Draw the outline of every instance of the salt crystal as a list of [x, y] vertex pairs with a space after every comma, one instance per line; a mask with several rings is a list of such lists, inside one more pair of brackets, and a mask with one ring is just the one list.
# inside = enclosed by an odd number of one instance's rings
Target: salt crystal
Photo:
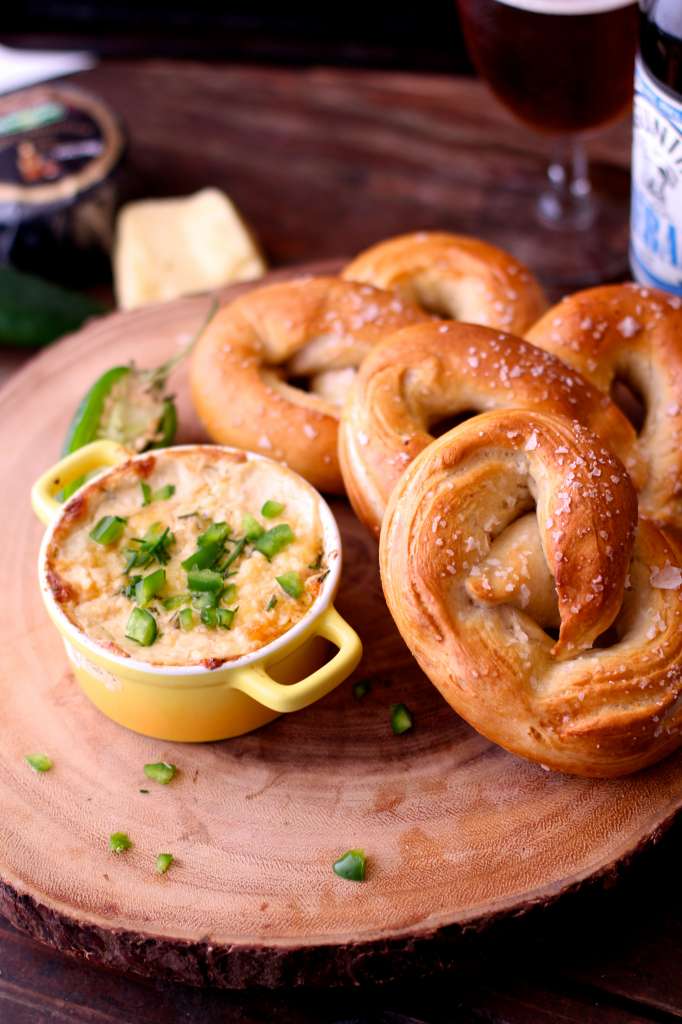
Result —
[[537, 449], [538, 445], [538, 439], [537, 434], [534, 430], [533, 432], [527, 441], [524, 447], [524, 451], [533, 451]]
[[621, 334], [624, 337], [628, 339], [632, 337], [641, 330], [641, 324], [631, 316], [627, 316], [616, 325], [617, 329]]
[[305, 423], [302, 429], [305, 436], [311, 440], [315, 439], [319, 434], [311, 424]]
[[667, 562], [663, 568], [657, 567], [653, 569], [650, 575], [650, 583], [654, 588], [661, 589], [670, 590], [679, 588], [682, 583], [682, 570]]

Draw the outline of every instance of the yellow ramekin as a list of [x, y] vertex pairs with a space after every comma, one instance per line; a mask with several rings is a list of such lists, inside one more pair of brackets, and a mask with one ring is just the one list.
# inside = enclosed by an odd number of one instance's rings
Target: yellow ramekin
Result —
[[[40, 550], [38, 568], [41, 593], [49, 615], [63, 639], [71, 666], [84, 693], [107, 717], [139, 733], [159, 739], [190, 742], [218, 740], [240, 735], [267, 723], [280, 714], [299, 710], [322, 698], [350, 675], [362, 656], [361, 639], [333, 606], [341, 574], [341, 543], [338, 528], [328, 505], [317, 492], [325, 556], [329, 572], [315, 601], [303, 618], [284, 634], [257, 651], [211, 670], [202, 666], [161, 666], [111, 653], [93, 641], [66, 616], [55, 599], [46, 577], [46, 553], [53, 533], [72, 500], [60, 505], [54, 495], [71, 481], [98, 470], [99, 485], [108, 469], [130, 458], [145, 458], [149, 455], [133, 456], [122, 446], [108, 441], [97, 441], [69, 455], [47, 471], [33, 486], [31, 498], [34, 511], [47, 528]], [[320, 637], [338, 647], [335, 655], [324, 663], [326, 648]], [[273, 462], [258, 454], [245, 452], [246, 459]], [[300, 478], [301, 486], [314, 491], [308, 483]], [[89, 488], [87, 482], [78, 494]]]

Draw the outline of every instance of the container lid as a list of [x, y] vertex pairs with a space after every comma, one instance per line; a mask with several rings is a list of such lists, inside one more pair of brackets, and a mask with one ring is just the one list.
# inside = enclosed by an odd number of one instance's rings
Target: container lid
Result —
[[113, 112], [97, 97], [80, 89], [59, 85], [41, 85], [0, 97], [0, 222], [16, 221], [35, 216], [44, 208], [63, 205], [104, 180], [119, 162], [124, 146], [122, 130]]

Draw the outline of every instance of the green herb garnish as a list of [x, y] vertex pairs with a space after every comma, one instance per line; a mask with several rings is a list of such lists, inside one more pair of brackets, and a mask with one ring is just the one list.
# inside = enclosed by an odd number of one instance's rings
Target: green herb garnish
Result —
[[49, 771], [53, 766], [53, 762], [51, 758], [44, 754], [29, 754], [31, 755], [26, 755], [25, 760], [33, 770], [39, 773], [43, 773]]
[[144, 568], [155, 560], [161, 565], [167, 564], [170, 559], [169, 549], [176, 539], [168, 527], [164, 527], [162, 523], [156, 522], [149, 527], [143, 538], [131, 538], [129, 544], [136, 546], [126, 548], [124, 552], [126, 559], [124, 572], [128, 573], [133, 568]]
[[344, 879], [359, 882], [365, 881], [366, 871], [366, 857], [363, 849], [351, 849], [342, 855], [333, 865], [333, 870], [335, 874]]
[[308, 568], [313, 571], [317, 571], [321, 568], [323, 559], [323, 553], [324, 552], [320, 551], [313, 563], [309, 564]]
[[175, 485], [171, 484], [167, 484], [153, 492], [151, 488], [145, 481], [140, 481], [140, 485], [143, 499], [142, 503], [142, 507], [147, 506], [155, 501], [168, 500], [175, 494]]
[[365, 679], [364, 680], [360, 680], [353, 685], [353, 694], [356, 699], [362, 699], [371, 691], [371, 684], [369, 680]]
[[151, 613], [145, 609], [138, 607], [134, 607], [127, 622], [125, 637], [137, 643], [142, 646], [149, 646], [153, 644], [157, 637], [157, 626], [156, 621]]
[[207, 542], [181, 563], [182, 568], [188, 572], [193, 569], [206, 569], [212, 566], [217, 560], [222, 553], [225, 544], [218, 542]]
[[275, 518], [283, 512], [284, 508], [284, 504], [273, 500], [266, 500], [261, 509], [261, 514], [267, 518]]
[[187, 593], [172, 595], [164, 599], [161, 603], [165, 609], [171, 611], [176, 609], [189, 602], [191, 595]]
[[175, 765], [164, 762], [159, 762], [155, 763], [149, 763], [144, 765], [144, 773], [146, 777], [163, 785], [167, 785], [172, 780], [175, 775], [177, 770]]
[[410, 730], [413, 726], [413, 721], [411, 713], [404, 703], [400, 703], [391, 705], [390, 718], [392, 731], [396, 735], [400, 735]]
[[191, 608], [183, 608], [178, 615], [178, 620], [180, 628], [184, 631], [190, 631], [194, 626], [194, 614]]
[[221, 599], [225, 604], [229, 604], [235, 601], [238, 593], [236, 584], [227, 584], [223, 590], [221, 595]]
[[273, 610], [276, 606], [278, 602], [278, 599], [276, 595], [273, 595], [270, 599], [266, 607], [266, 611], [269, 612]]
[[254, 548], [266, 557], [269, 561], [295, 539], [289, 524], [279, 524], [262, 534], [254, 543]]
[[210, 544], [217, 544], [224, 545], [231, 532], [229, 525], [224, 522], [217, 522], [212, 524], [204, 533], [198, 536], [197, 543], [200, 548]]
[[236, 543], [234, 548], [224, 561], [221, 561], [218, 567], [220, 571], [224, 573], [236, 560], [242, 553], [246, 545], [246, 537], [243, 537]]
[[242, 529], [247, 541], [252, 542], [258, 539], [265, 531], [264, 527], [258, 522], [254, 516], [247, 512], [243, 517], [242, 522]]
[[207, 608], [214, 608], [218, 606], [220, 596], [220, 592], [205, 591], [205, 592], [192, 593], [192, 605], [195, 609], [200, 610]]
[[161, 853], [157, 855], [155, 863], [156, 872], [160, 874], [165, 874], [173, 862], [174, 858], [172, 854], [168, 853]]
[[218, 592], [222, 591], [224, 583], [223, 578], [221, 574], [211, 569], [196, 569], [192, 568], [187, 573], [187, 578], [190, 591], [195, 592]]
[[128, 519], [113, 515], [108, 515], [99, 520], [89, 535], [91, 539], [100, 544], [105, 545], [110, 545], [119, 540], [123, 532]]
[[163, 588], [166, 582], [166, 574], [164, 569], [159, 569], [143, 578], [139, 579], [135, 586], [135, 597], [136, 603], [142, 607], [146, 607]]
[[294, 571], [289, 571], [275, 578], [276, 580], [287, 594], [294, 599], [299, 599], [302, 595], [304, 591], [304, 585], [298, 573]]
[[221, 628], [230, 629], [235, 616], [238, 609], [231, 609], [212, 607], [208, 607], [201, 610], [201, 620], [207, 627], [212, 628], [220, 627]]
[[126, 833], [122, 832], [115, 832], [109, 836], [109, 847], [110, 851], [119, 854], [127, 851], [133, 846], [132, 842]]

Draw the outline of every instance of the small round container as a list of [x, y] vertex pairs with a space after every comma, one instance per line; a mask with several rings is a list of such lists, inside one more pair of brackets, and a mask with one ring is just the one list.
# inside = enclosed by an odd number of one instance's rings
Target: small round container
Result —
[[[47, 528], [40, 550], [38, 568], [40, 587], [48, 614], [62, 637], [74, 673], [83, 691], [106, 716], [131, 729], [158, 739], [193, 742], [217, 740], [244, 734], [274, 719], [279, 714], [301, 710], [324, 696], [349, 676], [359, 662], [362, 651], [360, 639], [333, 606], [341, 574], [341, 542], [336, 522], [326, 502], [317, 493], [325, 557], [329, 571], [312, 606], [292, 628], [259, 650], [215, 668], [163, 666], [112, 653], [88, 637], [60, 608], [46, 578], [46, 556], [51, 536], [72, 502], [96, 482], [87, 483], [63, 506], [53, 496], [70, 481], [98, 470], [97, 486], [105, 482], [107, 469], [132, 457], [126, 449], [110, 441], [97, 441], [71, 454], [47, 471], [35, 484], [31, 493], [34, 511]], [[325, 662], [327, 648], [322, 639], [338, 648], [335, 655]], [[242, 454], [249, 460], [273, 461], [248, 451]], [[313, 489], [300, 477], [301, 488]], [[144, 453], [132, 459], [149, 458]]]

